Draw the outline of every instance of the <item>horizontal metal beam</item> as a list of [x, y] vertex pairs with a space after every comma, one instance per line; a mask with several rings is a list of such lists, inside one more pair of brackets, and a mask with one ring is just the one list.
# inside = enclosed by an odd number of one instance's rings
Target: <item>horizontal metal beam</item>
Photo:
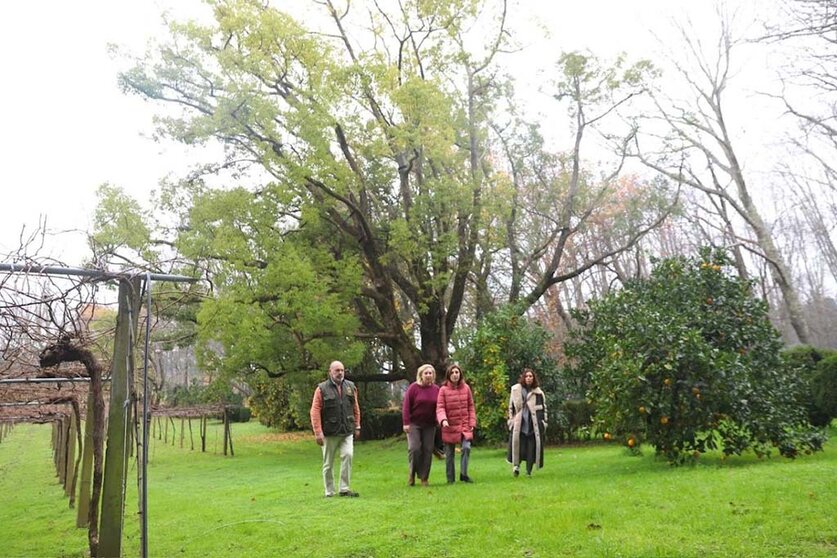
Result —
[[21, 273], [48, 275], [57, 275], [80, 276], [105, 280], [112, 279], [116, 280], [123, 279], [129, 279], [135, 277], [147, 277], [154, 281], [183, 282], [197, 282], [199, 279], [178, 275], [160, 274], [140, 272], [134, 273], [119, 273], [88, 269], [54, 266], [23, 265], [19, 264], [0, 263], [0, 272]]
[[[90, 382], [90, 377], [72, 377], [70, 378], [20, 378], [0, 379], [0, 384], [27, 384], [50, 383], [77, 383]], [[102, 381], [110, 381], [110, 377], [106, 378], [103, 378]]]
[[57, 402], [53, 402], [45, 401], [47, 402], [37, 401], [31, 401], [29, 402], [10, 402], [0, 403], [0, 407], [13, 407], [36, 406], [61, 405], [66, 405], [71, 403], [68, 401]]
[[5, 424], [18, 424], [23, 423], [44, 424], [48, 422], [53, 422], [60, 417], [70, 416], [66, 413], [59, 413], [51, 412], [35, 415], [31, 415], [15, 417], [0, 417], [0, 423]]

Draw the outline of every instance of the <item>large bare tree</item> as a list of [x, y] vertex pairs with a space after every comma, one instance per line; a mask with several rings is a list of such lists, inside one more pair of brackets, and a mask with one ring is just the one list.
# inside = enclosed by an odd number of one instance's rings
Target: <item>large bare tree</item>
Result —
[[[643, 163], [673, 180], [683, 183], [710, 196], [725, 226], [726, 235], [741, 239], [743, 246], [767, 261], [772, 279], [781, 292], [790, 322], [800, 342], [808, 343], [809, 334], [799, 294], [791, 271], [767, 220], [755, 200], [750, 178], [739, 156], [735, 135], [730, 126], [725, 102], [731, 85], [733, 56], [739, 44], [734, 38], [727, 17], [719, 13], [720, 30], [709, 47], [682, 26], [680, 30], [686, 58], [672, 58], [671, 62], [679, 76], [680, 86], [688, 90], [685, 95], [673, 96], [660, 91], [656, 92], [656, 116], [662, 124], [667, 135], [662, 145], [655, 148], [647, 148], [648, 142], [636, 142], [637, 154]], [[729, 212], [733, 212], [752, 235], [733, 232]]]

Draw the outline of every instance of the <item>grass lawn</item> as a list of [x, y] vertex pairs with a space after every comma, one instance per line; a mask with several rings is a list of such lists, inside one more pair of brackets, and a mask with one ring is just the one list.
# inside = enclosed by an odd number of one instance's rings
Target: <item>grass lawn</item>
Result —
[[[671, 556], [836, 556], [837, 544], [837, 445], [831, 441], [825, 452], [791, 461], [779, 457], [760, 461], [750, 455], [722, 461], [717, 455], [704, 456], [698, 465], [672, 468], [651, 454], [630, 458], [620, 446], [606, 445], [549, 448], [546, 453], [546, 468], [529, 477], [513, 478], [502, 450], [475, 448], [470, 469], [476, 484], [445, 484], [443, 460], [434, 462], [430, 488], [408, 487], [405, 439], [356, 443], [353, 483], [361, 498], [323, 498], [319, 450], [311, 436], [277, 435], [256, 423], [234, 425], [235, 458], [178, 448], [154, 439], [149, 470], [149, 553], [151, 557], [256, 556], [436, 557]], [[19, 425], [0, 445], [0, 556], [86, 556], [86, 530], [74, 529], [75, 510], [69, 510], [52, 468], [49, 426]], [[131, 468], [123, 556], [138, 556], [139, 543], [136, 510], [136, 471]], [[218, 427], [210, 425], [209, 450], [220, 446]]]

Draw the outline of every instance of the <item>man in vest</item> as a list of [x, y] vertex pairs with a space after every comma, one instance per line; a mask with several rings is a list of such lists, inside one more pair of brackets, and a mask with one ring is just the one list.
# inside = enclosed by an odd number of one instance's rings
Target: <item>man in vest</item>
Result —
[[319, 384], [315, 391], [310, 412], [310, 418], [317, 444], [322, 447], [323, 455], [322, 471], [325, 487], [325, 497], [332, 497], [335, 493], [333, 467], [335, 455], [339, 450], [341, 465], [339, 488], [339, 497], [359, 497], [358, 493], [351, 490], [350, 482], [353, 453], [353, 440], [360, 435], [360, 412], [356, 388], [352, 382], [345, 379], [345, 370], [342, 362], [334, 361], [329, 366], [329, 379]]

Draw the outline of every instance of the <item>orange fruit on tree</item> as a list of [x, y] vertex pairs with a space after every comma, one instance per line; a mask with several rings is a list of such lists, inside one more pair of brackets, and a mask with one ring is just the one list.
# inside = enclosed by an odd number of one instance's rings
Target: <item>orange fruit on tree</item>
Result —
[[662, 417], [661, 415], [660, 422], [663, 426], [664, 425], [668, 424], [669, 420], [669, 417], [664, 415]]
[[629, 439], [628, 437], [627, 443], [628, 447], [632, 448], [636, 445], [636, 441], [634, 437], [630, 437]]

